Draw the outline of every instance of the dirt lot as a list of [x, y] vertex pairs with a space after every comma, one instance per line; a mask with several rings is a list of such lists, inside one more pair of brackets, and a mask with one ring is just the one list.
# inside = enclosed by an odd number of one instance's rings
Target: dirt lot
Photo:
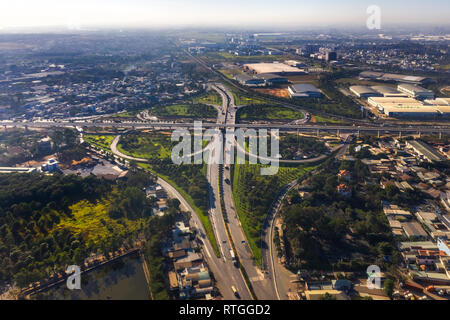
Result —
[[290, 98], [289, 93], [287, 89], [269, 89], [257, 88], [259, 89], [254, 89], [254, 90], [264, 94], [272, 95], [277, 97], [286, 98]]

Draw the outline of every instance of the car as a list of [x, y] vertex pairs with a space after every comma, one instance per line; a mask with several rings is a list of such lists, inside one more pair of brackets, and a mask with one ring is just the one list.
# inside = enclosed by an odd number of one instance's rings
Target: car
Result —
[[225, 182], [229, 185], [230, 185], [230, 181], [227, 177], [225, 180]]

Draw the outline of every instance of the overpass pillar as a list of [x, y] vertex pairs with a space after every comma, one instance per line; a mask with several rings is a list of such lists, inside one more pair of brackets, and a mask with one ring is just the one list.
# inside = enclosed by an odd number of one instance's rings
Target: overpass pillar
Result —
[[402, 138], [402, 132], [400, 130], [399, 135], [399, 136], [397, 137]]
[[320, 131], [321, 130], [317, 129], [316, 134], [318, 137], [320, 135]]
[[335, 135], [340, 136], [340, 130], [338, 128], [337, 133], [337, 134]]
[[358, 130], [357, 135], [358, 139], [360, 136], [360, 130]]
[[418, 138], [421, 138], [421, 132], [419, 130], [418, 134]]
[[440, 131], [439, 134], [439, 139], [442, 139], [442, 131]]
[[378, 129], [377, 134], [377, 138], [380, 138], [380, 131]]

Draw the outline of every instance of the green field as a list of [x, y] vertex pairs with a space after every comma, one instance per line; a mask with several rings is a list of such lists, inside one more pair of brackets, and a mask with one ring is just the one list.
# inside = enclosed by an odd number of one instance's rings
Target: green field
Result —
[[90, 134], [88, 135], [84, 135], [84, 140], [88, 143], [98, 147], [102, 149], [103, 150], [110, 152], [110, 146], [114, 138], [114, 136], [110, 135], [94, 135]]
[[166, 134], [158, 132], [152, 133], [145, 133], [125, 135], [121, 137], [118, 147], [119, 151], [123, 153], [137, 158], [154, 159], [170, 159], [172, 149], [176, 142], [172, 142], [170, 138], [170, 134]]
[[217, 105], [218, 106], [222, 105], [222, 99], [219, 93], [218, 93], [214, 90], [210, 90], [205, 94], [195, 98], [193, 100], [194, 103], [209, 104]]
[[249, 96], [239, 92], [233, 91], [232, 92], [233, 96], [235, 105], [238, 106], [253, 104], [265, 104], [268, 102], [267, 101], [261, 98], [257, 98]]
[[259, 120], [293, 120], [302, 119], [304, 116], [302, 112], [288, 107], [273, 105], [256, 105], [252, 106], [249, 106], [239, 109], [236, 117], [237, 121], [242, 120], [252, 121]]
[[150, 110], [150, 114], [161, 117], [173, 117], [196, 118], [217, 118], [217, 112], [214, 107], [203, 104], [175, 104], [177, 105], [157, 106]]
[[320, 123], [330, 123], [337, 124], [344, 123], [343, 121], [339, 120], [335, 120], [331, 118], [321, 116], [317, 115], [314, 115], [312, 120], [314, 120], [311, 122]]
[[257, 263], [261, 266], [261, 228], [269, 208], [281, 187], [294, 180], [299, 178], [306, 173], [314, 169], [317, 166], [294, 166], [296, 167], [281, 166], [277, 174], [272, 176], [261, 176], [260, 171], [261, 165], [239, 164], [235, 164], [233, 170], [233, 176], [232, 187], [235, 204], [239, 217], [243, 229]]

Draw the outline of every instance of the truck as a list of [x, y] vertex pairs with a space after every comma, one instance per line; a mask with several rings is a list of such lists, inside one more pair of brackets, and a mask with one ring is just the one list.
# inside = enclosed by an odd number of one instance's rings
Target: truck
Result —
[[234, 294], [236, 298], [240, 299], [239, 293], [238, 292], [236, 288], [234, 287], [236, 286], [231, 286], [231, 288], [233, 292], [233, 294]]
[[234, 252], [233, 249], [230, 249], [230, 255], [235, 267], [238, 267], [238, 262]]

